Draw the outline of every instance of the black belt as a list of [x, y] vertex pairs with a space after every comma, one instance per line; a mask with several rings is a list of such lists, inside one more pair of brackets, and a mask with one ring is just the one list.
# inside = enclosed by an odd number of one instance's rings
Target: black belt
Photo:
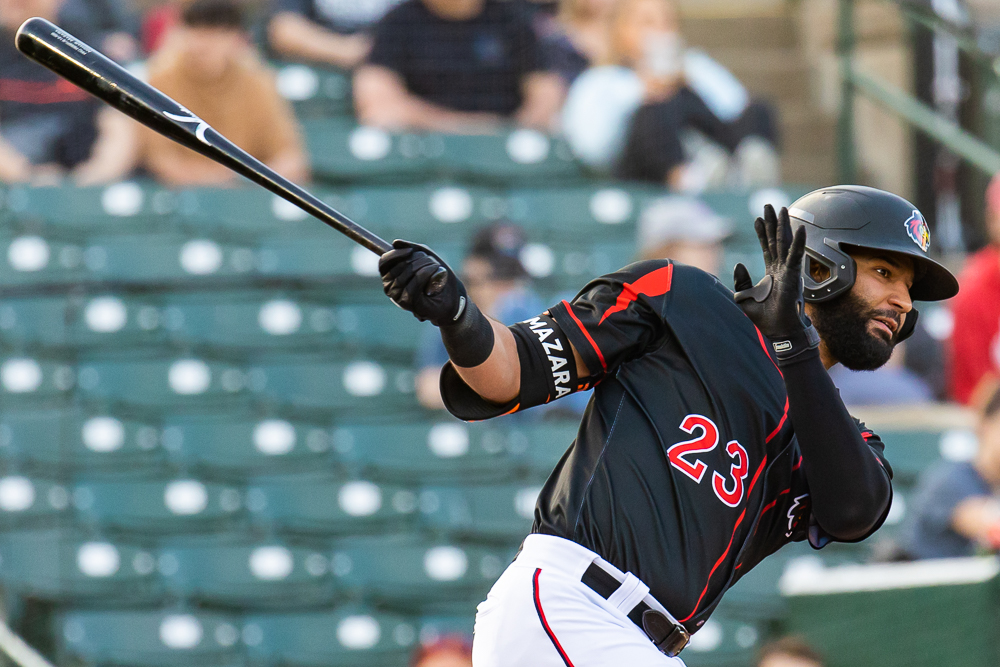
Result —
[[[671, 658], [677, 656], [689, 642], [690, 636], [685, 628], [660, 612], [652, 609], [641, 600], [634, 608], [626, 613], [629, 619], [643, 631], [660, 651]], [[621, 587], [621, 582], [594, 562], [588, 568], [581, 578], [581, 582], [607, 600]]]

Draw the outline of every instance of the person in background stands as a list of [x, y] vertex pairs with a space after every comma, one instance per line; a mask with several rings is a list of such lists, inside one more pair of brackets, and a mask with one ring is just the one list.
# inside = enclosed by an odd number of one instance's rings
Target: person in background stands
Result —
[[563, 100], [565, 88], [558, 74], [546, 70], [539, 42], [531, 22], [517, 3], [488, 0], [407, 0], [387, 14], [375, 28], [373, 49], [366, 64], [355, 71], [354, 94], [358, 119], [363, 123], [395, 130], [408, 129], [458, 133], [493, 132], [508, 122], [544, 130], [552, 128]]
[[824, 663], [819, 654], [803, 641], [794, 637], [786, 637], [767, 644], [761, 649], [757, 667], [824, 667]]
[[471, 648], [470, 641], [461, 636], [449, 635], [427, 644], [421, 645], [415, 652], [410, 662], [411, 667], [472, 667]]
[[268, 40], [273, 53], [287, 59], [322, 63], [346, 69], [352, 69], [362, 63], [370, 52], [372, 43], [370, 32], [379, 19], [401, 0], [277, 0], [275, 11], [268, 24]]
[[921, 475], [902, 533], [901, 546], [906, 556], [913, 559], [946, 558], [971, 556], [982, 550], [994, 552], [1000, 549], [1000, 409], [1000, 390], [994, 388], [991, 396], [980, 413], [978, 425], [978, 451], [972, 461], [940, 461]]
[[563, 0], [559, 3], [557, 13], [553, 18], [541, 11], [536, 25], [541, 38], [542, 46], [551, 69], [562, 77], [566, 86], [570, 86], [578, 76], [593, 64], [607, 61], [609, 53], [608, 27], [615, 0]]
[[[14, 46], [14, 33], [23, 21], [36, 15], [58, 23], [63, 15], [63, 0], [3, 0], [0, 4], [0, 181], [55, 185], [67, 177], [77, 185], [95, 185], [119, 180], [129, 173], [135, 158], [136, 134], [133, 122], [122, 114], [98, 102], [95, 98], [20, 54]], [[76, 36], [87, 43], [98, 44], [100, 35], [83, 33]]]
[[[277, 92], [273, 76], [248, 43], [240, 7], [234, 0], [197, 0], [183, 11], [182, 24], [149, 62], [149, 82], [188, 108], [233, 142], [291, 181], [308, 180], [307, 160], [291, 107]], [[143, 128], [143, 163], [147, 171], [161, 183], [172, 186], [204, 185], [219, 186], [235, 184], [238, 177], [228, 169], [150, 130]]]
[[718, 275], [723, 252], [722, 243], [730, 232], [730, 222], [718, 215], [707, 205], [695, 198], [680, 196], [666, 196], [658, 199], [646, 206], [640, 216], [638, 231], [638, 260], [671, 259]]
[[951, 302], [955, 325], [948, 347], [948, 359], [952, 398], [961, 404], [976, 405], [982, 401], [984, 391], [994, 383], [1000, 375], [1000, 175], [996, 175], [990, 184], [986, 196], [986, 222], [989, 245], [970, 257], [959, 277], [961, 292]]

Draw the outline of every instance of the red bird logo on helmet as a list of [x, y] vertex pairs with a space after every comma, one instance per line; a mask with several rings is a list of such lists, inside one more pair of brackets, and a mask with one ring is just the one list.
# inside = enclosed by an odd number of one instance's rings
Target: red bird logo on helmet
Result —
[[918, 210], [914, 210], [912, 215], [904, 223], [908, 235], [925, 253], [928, 249], [930, 244], [930, 235], [929, 228], [923, 216]]

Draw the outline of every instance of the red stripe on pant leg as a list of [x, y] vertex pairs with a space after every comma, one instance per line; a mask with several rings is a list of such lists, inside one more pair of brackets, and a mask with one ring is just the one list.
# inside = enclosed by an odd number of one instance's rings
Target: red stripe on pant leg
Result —
[[533, 577], [533, 596], [535, 608], [540, 621], [547, 635], [558, 652], [563, 661], [567, 667], [575, 667], [572, 663], [548, 624], [543, 610], [541, 604], [539, 590], [539, 576], [541, 572], [541, 568], [537, 568]]

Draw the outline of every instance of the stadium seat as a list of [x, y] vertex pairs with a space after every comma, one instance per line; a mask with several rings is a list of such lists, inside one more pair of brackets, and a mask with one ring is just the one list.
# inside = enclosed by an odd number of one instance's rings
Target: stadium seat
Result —
[[405, 487], [377, 484], [364, 480], [341, 480], [324, 473], [262, 478], [251, 481], [247, 489], [247, 507], [253, 520], [283, 532], [328, 535], [354, 535], [412, 528], [418, 503], [417, 494]]
[[5, 299], [0, 306], [0, 344], [17, 349], [33, 346], [45, 347], [66, 345], [67, 341], [67, 300], [62, 297], [21, 298]]
[[[405, 187], [368, 187], [352, 189], [350, 197], [357, 221], [389, 240], [398, 238], [427, 243], [440, 240], [461, 242], [471, 237], [477, 229], [503, 215], [503, 199], [497, 194], [483, 188], [447, 183], [431, 183]], [[461, 257], [447, 257], [445, 261], [455, 261]], [[436, 242], [433, 249], [439, 250]]]
[[0, 389], [2, 400], [8, 404], [31, 404], [43, 401], [67, 396], [74, 386], [75, 377], [73, 366], [57, 357], [42, 358], [29, 355], [0, 356]]
[[165, 667], [177, 665], [213, 665], [221, 667], [235, 667], [243, 663], [240, 642], [240, 623], [236, 615], [176, 608], [153, 611], [71, 611], [57, 616], [57, 636], [59, 651], [67, 662], [71, 659], [92, 665], [135, 665], [143, 667]]
[[650, 195], [650, 189], [628, 185], [617, 185], [600, 184], [595, 185], [560, 188], [524, 188], [511, 191], [506, 200], [507, 215], [511, 220], [531, 229], [533, 233], [542, 232], [547, 237], [564, 238], [566, 234], [579, 234], [578, 238], [621, 238], [634, 236], [636, 223], [644, 202]]
[[70, 299], [66, 305], [67, 341], [77, 348], [97, 349], [105, 354], [118, 352], [139, 347], [150, 348], [163, 345], [167, 340], [165, 325], [169, 323], [161, 307], [160, 296], [136, 296], [120, 293], [99, 293], [87, 297]]
[[290, 355], [284, 358], [259, 362], [249, 370], [251, 387], [258, 397], [270, 403], [308, 409], [358, 410], [367, 413], [385, 414], [400, 410], [415, 409], [416, 403], [413, 394], [413, 375], [408, 367], [392, 366], [361, 358], [347, 363], [335, 363], [305, 355]]
[[381, 179], [394, 179], [425, 180], [433, 164], [432, 157], [439, 147], [425, 137], [414, 134], [394, 135], [380, 129], [354, 125], [354, 121], [305, 119], [302, 123], [314, 175], [319, 178], [334, 182], [355, 181], [373, 181]]
[[5, 213], [19, 224], [41, 225], [69, 230], [125, 229], [148, 229], [169, 220], [174, 208], [173, 194], [147, 181], [131, 181], [100, 187], [57, 186], [53, 187], [13, 187], [6, 194]]
[[[263, 232], [278, 232], [297, 236], [327, 233], [325, 225], [286, 200], [260, 187], [247, 183], [237, 188], [191, 188], [177, 192], [179, 223], [195, 234], [212, 234], [222, 231], [229, 237], [243, 241]], [[323, 199], [332, 198], [333, 194], [310, 188], [311, 193]], [[334, 207], [342, 210], [343, 204], [339, 199]]]
[[752, 664], [760, 644], [766, 639], [767, 626], [748, 619], [734, 619], [727, 616], [721, 611], [717, 611], [692, 637], [691, 642], [682, 654], [685, 665], [689, 667], [732, 667]]
[[405, 667], [408, 663], [408, 656], [417, 638], [416, 623], [403, 617], [358, 606], [350, 606], [331, 611], [287, 614], [262, 614], [245, 617], [242, 635], [250, 656], [260, 663], [301, 667], [321, 665], [332, 667]]
[[970, 460], [975, 454], [977, 445], [974, 433], [964, 430], [909, 430], [903, 431], [878, 429], [873, 426], [885, 445], [885, 455], [894, 472], [894, 479], [907, 483], [914, 483], [921, 472], [944, 457], [950, 460]]
[[435, 532], [447, 534], [459, 539], [490, 539], [516, 543], [530, 533], [535, 505], [541, 485], [533, 483], [514, 484], [479, 486], [466, 485], [442, 487], [428, 487], [421, 490], [419, 500], [421, 518], [425, 525]]
[[189, 477], [162, 481], [87, 481], [76, 484], [72, 492], [72, 502], [82, 524], [146, 534], [173, 533], [192, 533], [205, 530], [216, 531], [234, 526], [241, 515], [242, 499], [240, 491], [232, 486], [203, 482]]
[[136, 282], [182, 281], [202, 279], [208, 277], [240, 277], [253, 270], [252, 255], [247, 248], [221, 242], [205, 236], [192, 236], [175, 232], [164, 232], [152, 234], [97, 234], [89, 237], [82, 256], [88, 279], [94, 281], [102, 280]]
[[139, 406], [148, 408], [156, 406], [199, 406], [234, 399], [247, 391], [248, 376], [241, 368], [207, 359], [192, 358], [117, 360], [112, 361], [97, 357], [81, 361], [77, 375], [77, 386], [81, 395], [95, 401]]
[[341, 460], [357, 474], [369, 476], [374, 479], [432, 483], [450, 479], [475, 480], [505, 479], [518, 474], [518, 467], [527, 448], [527, 442], [517, 438], [510, 439], [503, 425], [493, 423], [467, 424], [451, 420], [436, 422], [418, 422], [391, 424], [345, 424], [337, 426], [333, 433], [333, 445]]
[[332, 570], [344, 590], [353, 591], [376, 603], [399, 609], [432, 612], [438, 608], [452, 609], [461, 604], [471, 614], [506, 566], [512, 562], [517, 546], [491, 547], [451, 543], [447, 541], [428, 541], [413, 535], [347, 538], [335, 545], [331, 561]]
[[583, 172], [564, 141], [530, 129], [516, 129], [493, 135], [443, 135], [429, 137], [425, 139], [440, 145], [442, 170], [446, 175], [506, 184], [506, 183], [577, 181], [583, 179]]
[[[90, 278], [84, 264], [85, 252], [79, 240], [62, 238], [48, 232], [41, 234], [33, 230], [19, 234], [9, 231], [0, 238], [0, 250], [3, 254], [0, 264], [0, 284], [7, 287], [5, 298], [20, 295], [35, 296], [37, 292], [32, 286], [57, 284], [66, 286]], [[12, 286], [20, 286], [18, 293], [11, 290]]]
[[335, 593], [327, 555], [314, 550], [273, 543], [242, 544], [236, 545], [222, 543], [213, 535], [207, 544], [170, 546], [160, 550], [158, 557], [158, 568], [170, 593], [181, 598], [218, 604], [257, 608], [279, 605], [318, 605], [332, 602]]
[[377, 289], [380, 285], [377, 268], [378, 256], [333, 230], [329, 230], [325, 233], [313, 236], [295, 236], [279, 233], [262, 236], [259, 240], [259, 251], [257, 257], [257, 270], [265, 276], [301, 279], [336, 278], [338, 287], [345, 285], [366, 287]]
[[162, 442], [172, 461], [186, 469], [203, 471], [208, 476], [242, 480], [245, 475], [314, 470], [334, 465], [328, 430], [309, 423], [290, 421], [281, 418], [231, 415], [177, 415], [167, 415], [163, 421]]
[[69, 494], [65, 485], [59, 482], [36, 476], [29, 476], [13, 471], [0, 476], [0, 531], [21, 527], [37, 528], [56, 525], [66, 517], [69, 504]]
[[50, 529], [40, 530], [5, 532], [0, 537], [0, 578], [6, 590], [22, 595], [67, 602], [96, 601], [131, 605], [149, 603], [159, 598], [162, 592], [155, 571], [155, 558], [151, 552], [139, 547], [95, 536], [90, 537], [75, 533]]
[[279, 93], [294, 105], [296, 116], [301, 119], [312, 118], [350, 117], [353, 111], [350, 73], [338, 69], [295, 63], [274, 63], [277, 70], [277, 81]]

